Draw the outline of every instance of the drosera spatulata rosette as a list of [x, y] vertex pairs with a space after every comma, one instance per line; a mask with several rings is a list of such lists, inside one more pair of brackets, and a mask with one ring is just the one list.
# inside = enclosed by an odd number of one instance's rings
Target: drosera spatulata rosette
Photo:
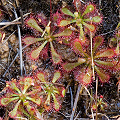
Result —
[[43, 26], [46, 28], [44, 30], [39, 26], [36, 20], [32, 17], [28, 19], [27, 19], [26, 23], [29, 27], [34, 29], [40, 32], [41, 34], [40, 36], [42, 37], [36, 38], [31, 36], [23, 38], [22, 40], [25, 44], [29, 46], [29, 45], [34, 44], [38, 42], [44, 42], [41, 45], [34, 50], [32, 50], [30, 54], [30, 58], [34, 60], [38, 59], [41, 52], [43, 50], [47, 43], [49, 43], [50, 44], [51, 54], [52, 57], [51, 57], [53, 61], [53, 63], [57, 64], [61, 61], [61, 57], [60, 56], [56, 51], [54, 48], [53, 43], [53, 41], [57, 41], [57, 38], [61, 36], [68, 36], [72, 34], [72, 31], [71, 30], [67, 28], [65, 29], [61, 32], [58, 31], [58, 33], [55, 33], [56, 27], [57, 26], [52, 26], [51, 28], [51, 21], [48, 22], [47, 26]]
[[[106, 81], [107, 83], [110, 77], [109, 74], [104, 70], [110, 69], [114, 69], [114, 66], [116, 66], [118, 62], [118, 59], [114, 59], [115, 53], [114, 54], [114, 49], [110, 49], [108, 48], [99, 50], [100, 45], [103, 43], [103, 37], [99, 36], [97, 36], [94, 38], [93, 51], [93, 58], [94, 66], [96, 73], [98, 76], [101, 82], [105, 83]], [[82, 83], [83, 84], [87, 85], [87, 84], [91, 83], [92, 73], [92, 69], [91, 62], [92, 62], [90, 54], [87, 50], [86, 53], [83, 49], [83, 47], [80, 41], [76, 39], [73, 43], [73, 48], [75, 52], [79, 55], [78, 60], [77, 62], [73, 63], [67, 63], [67, 62], [62, 65], [63, 69], [64, 69], [68, 72], [73, 70], [75, 68], [81, 65], [83, 68], [77, 73], [79, 74], [75, 74], [76, 80]]]
[[[41, 100], [39, 96], [36, 94], [41, 91], [41, 90], [40, 86], [39, 89], [35, 90], [37, 89], [32, 89], [33, 85], [34, 87], [34, 82], [32, 78], [30, 77], [23, 77], [25, 78], [21, 78], [20, 81], [15, 80], [17, 79], [12, 79], [11, 81], [7, 81], [6, 83], [6, 87], [4, 89], [6, 90], [6, 94], [0, 99], [0, 102], [2, 106], [6, 106], [10, 103], [14, 103], [14, 107], [12, 111], [9, 112], [9, 116], [12, 118], [14, 118], [20, 115], [22, 116], [23, 114], [28, 116], [28, 117], [32, 116], [33, 118], [35, 117], [37, 118], [36, 113], [38, 113], [38, 111], [36, 107], [34, 106], [37, 105], [39, 106], [41, 104]], [[39, 120], [39, 117], [38, 119]]]
[[67, 8], [62, 8], [61, 11], [65, 14], [69, 16], [71, 16], [71, 18], [66, 18], [63, 20], [61, 20], [60, 25], [61, 26], [66, 26], [72, 24], [70, 23], [75, 23], [75, 24], [79, 29], [79, 39], [82, 44], [84, 44], [86, 40], [85, 34], [85, 30], [83, 29], [87, 28], [89, 31], [94, 32], [96, 29], [96, 24], [97, 24], [101, 23], [102, 19], [102, 17], [96, 12], [97, 10], [95, 6], [96, 5], [94, 5], [90, 3], [86, 5], [85, 10], [81, 12], [80, 9], [79, 9], [73, 13]]
[[93, 102], [92, 109], [94, 110], [98, 109], [99, 107], [100, 111], [104, 111], [107, 106], [107, 104], [104, 100], [102, 95], [101, 95], [97, 98], [97, 107], [96, 109], [96, 104], [94, 103]]
[[[53, 78], [52, 78], [51, 82], [48, 82], [46, 79], [45, 73], [41, 72], [38, 72], [36, 76], [36, 84], [41, 85], [42, 90], [43, 88], [44, 94], [47, 96], [45, 97], [46, 99], [44, 103], [44, 107], [48, 112], [52, 107], [52, 103], [54, 108], [56, 111], [59, 111], [61, 105], [60, 102], [61, 97], [64, 97], [65, 95], [65, 88], [63, 86], [59, 86], [58, 87], [57, 82], [61, 77], [61, 73], [58, 71], [57, 70], [54, 74]], [[52, 101], [53, 98], [53, 103]]]

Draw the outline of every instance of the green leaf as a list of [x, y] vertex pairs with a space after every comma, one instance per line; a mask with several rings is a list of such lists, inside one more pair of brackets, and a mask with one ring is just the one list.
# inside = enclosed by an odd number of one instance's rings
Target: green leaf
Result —
[[41, 101], [41, 99], [39, 98], [35, 99], [37, 98], [32, 98], [27, 96], [26, 99], [31, 101], [37, 104], [38, 105], [40, 105]]
[[83, 25], [89, 29], [90, 31], [94, 31], [95, 30], [95, 26], [91, 24], [87, 24], [86, 22], [83, 22]]
[[95, 9], [93, 5], [91, 3], [89, 6], [88, 4], [83, 14], [81, 15], [84, 16], [86, 14], [91, 12]]
[[15, 100], [19, 99], [19, 97], [14, 97], [12, 98], [2, 98], [1, 100], [1, 104], [5, 106], [11, 102]]
[[93, 60], [100, 65], [102, 65], [106, 68], [107, 67], [113, 67], [117, 64], [117, 60], [116, 62], [114, 61], [110, 61], [112, 62], [98, 60]]
[[55, 64], [58, 64], [60, 61], [61, 60], [60, 55], [58, 55], [56, 51], [54, 49], [52, 42], [50, 42], [51, 51], [52, 55], [52, 59]]
[[44, 74], [40, 72], [40, 73], [37, 74], [38, 79], [42, 81], [40, 82], [46, 82], [45, 79], [45, 78]]
[[28, 77], [27, 77], [25, 78], [24, 79], [24, 89], [22, 93], [25, 94], [25, 93], [30, 86], [31, 86], [33, 82], [32, 78]]
[[73, 32], [69, 29], [65, 29], [63, 32], [53, 35], [54, 37], [67, 36], [71, 35], [72, 33]]
[[31, 59], [37, 59], [38, 58], [41, 51], [44, 47], [48, 41], [45, 41], [41, 46], [31, 52]]
[[97, 73], [100, 79], [100, 81], [104, 83], [104, 82], [108, 82], [108, 81], [110, 77], [110, 76], [106, 74], [102, 69], [101, 72], [95, 64], [95, 70]]
[[21, 92], [17, 87], [15, 83], [11, 81], [10, 84], [10, 88], [14, 89], [15, 90], [20, 94]]
[[87, 54], [83, 51], [81, 43], [79, 41], [75, 41], [74, 44], [74, 48], [76, 51], [80, 51], [78, 52], [84, 56], [85, 55], [87, 57], [89, 57], [88, 54]]
[[21, 40], [27, 45], [29, 45], [35, 43], [39, 41], [42, 41], [46, 39], [42, 38], [37, 38], [31, 37], [27, 37]]
[[82, 44], [83, 43], [85, 42], [85, 38], [83, 28], [82, 24], [77, 25], [80, 27], [80, 34], [79, 38]]
[[70, 20], [61, 20], [60, 25], [61, 26], [65, 26], [69, 24], [74, 23]]
[[61, 77], [61, 73], [58, 71], [57, 70], [54, 74], [54, 76], [52, 80], [53, 84], [54, 83]]
[[112, 58], [110, 57], [114, 56], [114, 50], [112, 49], [108, 49], [102, 52], [98, 52], [94, 58], [98, 58], [105, 57]]
[[16, 116], [18, 107], [21, 101], [20, 99], [16, 104], [14, 108], [9, 114], [10, 117], [14, 118]]
[[69, 10], [66, 8], [62, 8], [62, 12], [65, 14], [69, 15], [73, 17], [75, 17], [73, 13]]
[[60, 104], [57, 100], [54, 94], [52, 93], [51, 92], [54, 102], [54, 107], [56, 111], [59, 111], [60, 108]]
[[97, 36], [98, 37], [95, 37], [94, 41], [93, 54], [101, 44], [103, 42], [103, 38], [101, 36]]
[[38, 25], [35, 19], [34, 18], [30, 18], [27, 22], [27, 24], [28, 26], [33, 28], [41, 32], [43, 32], [43, 31]]
[[82, 63], [78, 62], [74, 62], [76, 63], [66, 63], [63, 65], [63, 69], [64, 69], [68, 72], [72, 70], [76, 67], [85, 62], [80, 62]]
[[100, 16], [96, 16], [92, 18], [92, 22], [99, 23], [100, 23], [102, 19], [101, 18]]

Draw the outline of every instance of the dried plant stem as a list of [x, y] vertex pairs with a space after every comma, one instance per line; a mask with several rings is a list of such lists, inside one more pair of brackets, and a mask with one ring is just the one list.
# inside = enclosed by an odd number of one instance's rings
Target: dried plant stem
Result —
[[70, 119], [71, 120], [73, 120], [75, 111], [76, 109], [79, 96], [79, 94], [81, 94], [83, 90], [84, 87], [82, 86], [81, 88], [81, 84], [79, 84], [78, 89], [76, 95], [74, 104], [72, 112]]
[[97, 111], [98, 113], [97, 108], [97, 98], [98, 86], [98, 77], [96, 77], [96, 120], [97, 120]]
[[[3, 75], [4, 78], [9, 69], [12, 65], [18, 56], [19, 54], [19, 50], [18, 52], [13, 60]], [[27, 47], [26, 45], [22, 50]]]
[[[20, 65], [21, 75], [22, 77], [23, 71], [23, 63], [22, 52], [22, 48], [21, 35], [20, 27], [21, 26], [17, 25], [18, 29], [18, 33], [19, 43], [19, 49], [20, 53], [19, 51], [20, 59]], [[15, 8], [14, 7], [14, 12], [16, 19], [18, 18]]]
[[93, 44], [92, 39], [92, 32], [90, 30], [90, 35], [91, 47], [91, 59], [92, 65], [92, 69], [93, 73], [92, 71], [93, 75], [93, 80], [95, 80], [95, 76], [94, 67], [93, 54], [92, 48]]
[[91, 110], [93, 120], [94, 120], [94, 115], [92, 107]]
[[[109, 120], [109, 117], [106, 115], [101, 113], [97, 113], [97, 115], [105, 116], [107, 119], [108, 120]], [[96, 114], [93, 114], [93, 116], [96, 116]]]
[[[43, 37], [46, 31], [46, 29], [42, 32], [44, 33], [40, 36]], [[51, 22], [50, 20], [49, 23], [48, 22], [47, 26], [50, 26]]]
[[[17, 18], [16, 19], [11, 22], [14, 23], [21, 19], [21, 17]], [[1, 30], [9, 26], [11, 24], [7, 24], [9, 25], [6, 25], [1, 28], [0, 29]], [[24, 17], [30, 14], [31, 13], [27, 13], [22, 16]], [[21, 22], [20, 23], [21, 25]]]
[[83, 85], [84, 88], [87, 92], [91, 99], [94, 100], [94, 99], [87, 88], [84, 86]]
[[0, 26], [3, 25], [10, 25], [17, 24], [21, 24], [21, 22], [2, 22], [1, 21]]

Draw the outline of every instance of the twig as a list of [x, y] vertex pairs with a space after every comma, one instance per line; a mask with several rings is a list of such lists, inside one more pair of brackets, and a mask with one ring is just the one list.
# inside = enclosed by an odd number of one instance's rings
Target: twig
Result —
[[[46, 29], [42, 32], [44, 33], [40, 36], [43, 37], [46, 31]], [[49, 23], [47, 25], [48, 27], [51, 23], [51, 22], [50, 20]]]
[[[106, 115], [101, 113], [97, 113], [97, 115], [105, 116], [108, 120], [109, 120], [109, 117]], [[93, 116], [96, 116], [96, 113], [94, 113]]]
[[95, 79], [94, 66], [93, 56], [92, 45], [93, 47], [92, 38], [92, 32], [90, 30], [90, 34], [91, 46], [91, 54], [92, 66], [93, 76], [93, 80], [95, 80]]
[[71, 120], [73, 120], [74, 114], [76, 109], [79, 96], [80, 92], [80, 90], [84, 89], [83, 88], [83, 85], [81, 89], [81, 85], [82, 84], [79, 84], [76, 96], [73, 109], [72, 112], [70, 119]]
[[99, 0], [99, 8], [101, 5], [101, 0]]
[[[20, 27], [21, 26], [17, 25], [18, 29], [18, 33], [19, 41], [19, 49], [20, 53], [19, 51], [20, 55], [19, 53], [20, 57], [20, 65], [21, 75], [22, 77], [23, 71], [23, 63], [22, 52], [22, 48], [21, 35]], [[18, 18], [15, 8], [14, 7], [14, 12], [16, 19]]]
[[[78, 0], [84, 4], [87, 4], [82, 0]], [[74, 2], [75, 0], [72, 1]]]
[[79, 111], [74, 120], [76, 120], [81, 111]]
[[114, 32], [118, 30], [117, 29], [115, 30], [109, 31], [109, 32], [98, 35], [98, 36], [102, 35], [101, 36]]
[[58, 111], [58, 113], [60, 113], [62, 115], [68, 120], [67, 116], [65, 116], [62, 112]]
[[9, 69], [12, 65], [18, 56], [18, 52], [17, 54], [7, 69], [3, 75], [4, 78]]
[[[18, 18], [12, 21], [13, 22], [15, 22], [21, 19], [21, 17]], [[1, 28], [0, 29], [1, 30], [9, 26], [10, 25], [6, 25]], [[32, 12], [28, 13], [27, 13], [22, 16], [24, 17], [30, 14]]]
[[91, 111], [93, 120], [94, 120], [94, 118], [93, 109], [91, 107]]
[[96, 77], [96, 120], [97, 120], [97, 111], [98, 113], [97, 108], [97, 98], [98, 86], [98, 77]]
[[71, 99], [71, 109], [73, 109], [73, 96], [71, 87], [69, 87], [70, 91]]
[[90, 97], [94, 100], [94, 99], [91, 95], [88, 89], [84, 86], [83, 86], [88, 93]]
[[21, 22], [2, 22], [1, 21], [0, 26], [5, 25], [10, 25], [17, 24], [21, 24]]
[[[19, 50], [18, 52], [13, 60], [3, 75], [4, 78], [9, 69], [12, 65], [18, 56], [19, 54]], [[23, 49], [27, 47], [26, 45], [24, 48], [23, 46]]]

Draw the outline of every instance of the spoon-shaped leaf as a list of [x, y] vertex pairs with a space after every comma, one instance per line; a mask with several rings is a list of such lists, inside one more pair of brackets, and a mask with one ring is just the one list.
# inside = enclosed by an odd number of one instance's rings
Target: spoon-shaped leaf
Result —
[[100, 79], [100, 81], [104, 83], [104, 82], [108, 82], [108, 79], [109, 81], [110, 76], [106, 74], [103, 70], [101, 72], [99, 69], [95, 64], [95, 70], [97, 73]]
[[95, 37], [94, 41], [93, 54], [101, 44], [103, 42], [103, 38], [101, 36], [97, 36], [98, 37]]
[[88, 4], [83, 14], [81, 15], [84, 16], [86, 14], [91, 12], [95, 9], [93, 5], [91, 3], [89, 6]]
[[25, 93], [29, 87], [33, 84], [33, 82], [32, 78], [28, 77], [24, 78], [24, 90], [22, 92], [24, 95]]
[[45, 102], [44, 106], [46, 110], [49, 110], [50, 108], [50, 96], [51, 96], [50, 92], [48, 92], [47, 99]]
[[2, 98], [0, 102], [1, 102], [1, 104], [5, 106], [11, 102], [15, 100], [19, 99], [19, 97], [15, 97], [11, 98]]
[[82, 24], [77, 25], [80, 27], [80, 34], [79, 38], [82, 44], [83, 43], [85, 42], [85, 38], [83, 28]]
[[17, 87], [15, 83], [14, 82], [10, 82], [10, 88], [16, 90], [20, 95], [21, 92]]
[[43, 32], [43, 31], [38, 25], [35, 19], [33, 18], [31, 18], [27, 20], [27, 24], [28, 26], [33, 28], [41, 32]]
[[16, 116], [18, 107], [21, 101], [20, 99], [16, 104], [14, 108], [9, 114], [10, 117], [14, 118]]
[[91, 24], [87, 24], [86, 22], [83, 22], [83, 25], [89, 29], [90, 31], [94, 31], [95, 30], [95, 26]]
[[66, 8], [62, 8], [62, 12], [65, 14], [69, 15], [73, 17], [75, 17], [73, 13], [69, 10]]
[[86, 61], [84, 58], [80, 58], [79, 57], [78, 62], [72, 63], [65, 63], [63, 66], [63, 70], [64, 68], [67, 72], [72, 70], [76, 67], [82, 64]]
[[96, 16], [92, 18], [92, 22], [99, 23], [100, 23], [102, 19], [101, 18], [100, 16]]
[[29, 45], [35, 43], [39, 41], [42, 41], [46, 39], [42, 38], [39, 38], [29, 37], [25, 37], [25, 38], [21, 40], [27, 45]]
[[65, 29], [63, 32], [53, 35], [54, 37], [67, 36], [71, 35], [72, 33], [73, 32], [69, 29]]
[[69, 24], [74, 23], [70, 20], [61, 20], [60, 24], [61, 28], [63, 26], [65, 26]]
[[110, 67], [114, 67], [117, 63], [119, 61], [110, 61], [112, 62], [107, 61], [95, 60], [94, 61], [100, 66], [102, 66], [106, 68], [107, 66], [107, 68]]
[[48, 41], [45, 41], [41, 46], [31, 52], [31, 59], [37, 59], [38, 58], [41, 51], [44, 47]]
[[57, 100], [54, 94], [52, 93], [51, 92], [54, 102], [54, 108], [57, 112], [60, 108], [60, 104]]
[[54, 83], [61, 77], [61, 73], [58, 71], [57, 70], [54, 74], [54, 76], [52, 80], [53, 84]]
[[87, 85], [91, 83], [92, 73], [92, 71], [90, 65], [87, 69], [85, 74], [83, 75], [82, 82], [84, 85]]
[[89, 57], [88, 54], [87, 54], [83, 51], [81, 43], [77, 40], [76, 39], [73, 45], [74, 48], [76, 52], [80, 51], [78, 52], [83, 55], [84, 57], [84, 55], [88, 57]]
[[37, 98], [32, 98], [27, 96], [26, 99], [31, 101], [37, 104], [38, 105], [40, 105], [41, 101], [41, 99], [39, 98], [35, 99]]
[[43, 73], [39, 72], [37, 75], [38, 79], [42, 82], [46, 82], [45, 79], [45, 77]]
[[106, 57], [111, 58], [113, 55], [114, 57], [114, 50], [112, 49], [108, 49], [102, 52], [98, 52], [94, 58]]
[[59, 53], [58, 55], [54, 48], [52, 42], [50, 42], [51, 51], [52, 55], [52, 59], [55, 64], [58, 64], [61, 60]]

